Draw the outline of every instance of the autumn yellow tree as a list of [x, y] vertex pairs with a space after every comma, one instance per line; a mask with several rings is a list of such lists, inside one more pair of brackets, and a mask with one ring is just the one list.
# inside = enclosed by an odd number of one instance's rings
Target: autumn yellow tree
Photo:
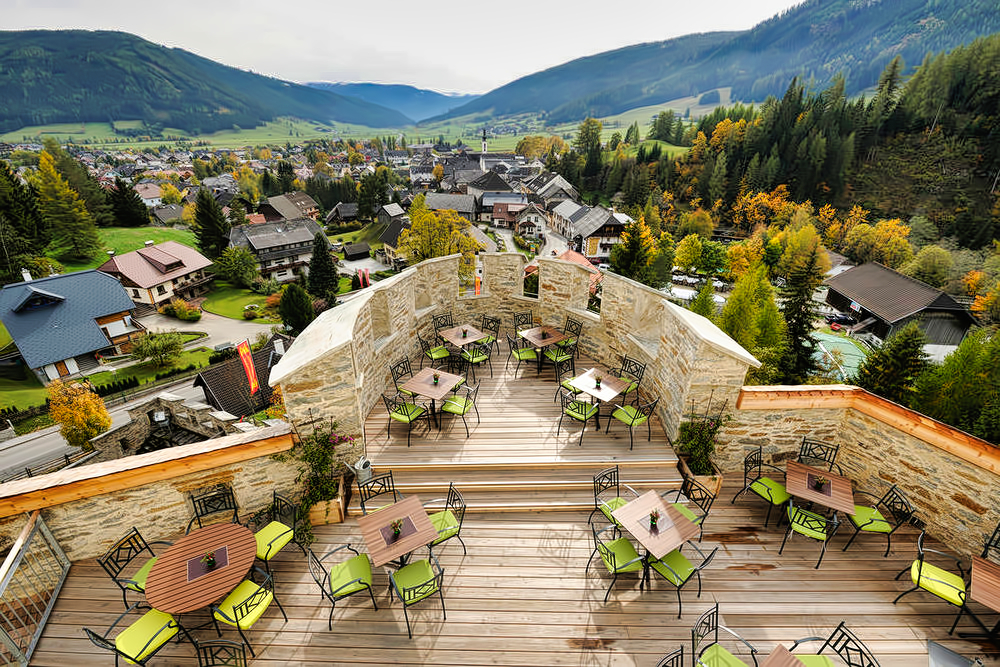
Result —
[[858, 205], [854, 205], [846, 216], [842, 219], [835, 218], [826, 221], [826, 226], [823, 231], [825, 244], [834, 250], [842, 251], [846, 244], [849, 233], [859, 224], [867, 224], [869, 211]]
[[462, 259], [459, 265], [459, 278], [466, 282], [472, 280], [476, 253], [480, 248], [479, 243], [468, 234], [470, 223], [453, 210], [430, 211], [423, 204], [423, 196], [418, 196], [409, 210], [411, 221], [411, 227], [403, 231], [399, 239], [399, 250], [413, 265], [426, 259], [454, 254], [462, 254]]
[[171, 183], [167, 182], [160, 186], [161, 192], [161, 201], [165, 204], [180, 204], [182, 200], [182, 195], [179, 189]]
[[65, 382], [56, 379], [48, 387], [50, 411], [51, 418], [61, 425], [60, 433], [72, 447], [85, 447], [90, 439], [108, 430], [112, 423], [111, 417], [101, 398], [87, 384], [74, 382]]
[[880, 220], [875, 226], [864, 223], [856, 225], [847, 235], [843, 250], [848, 257], [858, 263], [876, 261], [894, 269], [901, 266], [913, 258], [913, 252], [908, 240], [910, 228], [898, 219]]

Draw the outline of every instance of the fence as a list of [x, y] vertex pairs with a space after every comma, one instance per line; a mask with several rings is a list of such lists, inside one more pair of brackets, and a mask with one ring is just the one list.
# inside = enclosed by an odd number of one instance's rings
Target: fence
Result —
[[32, 466], [0, 474], [0, 483], [41, 475], [84, 463], [100, 452], [94, 451], [86, 451], [81, 449], [73, 453], [54, 458]]
[[35, 510], [9, 552], [0, 570], [0, 659], [6, 664], [27, 665], [70, 568], [70, 562], [41, 518], [39, 510]]

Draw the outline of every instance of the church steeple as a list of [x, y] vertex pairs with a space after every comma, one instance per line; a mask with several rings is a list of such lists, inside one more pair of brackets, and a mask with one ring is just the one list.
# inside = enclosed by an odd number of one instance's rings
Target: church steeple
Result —
[[487, 152], [487, 144], [486, 131], [485, 126], [482, 130], [482, 152], [485, 153]]

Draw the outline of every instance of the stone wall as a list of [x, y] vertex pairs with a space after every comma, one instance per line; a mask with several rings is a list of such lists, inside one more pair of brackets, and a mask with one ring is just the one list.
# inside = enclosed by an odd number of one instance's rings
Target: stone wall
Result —
[[714, 461], [727, 475], [742, 479], [744, 454], [761, 445], [765, 461], [780, 464], [796, 456], [803, 437], [839, 444], [838, 463], [855, 484], [855, 489], [882, 495], [893, 483], [899, 486], [917, 509], [917, 518], [926, 525], [927, 532], [956, 552], [967, 556], [980, 553], [986, 535], [991, 534], [1000, 519], [1000, 448], [854, 387], [840, 385], [820, 387], [746, 387], [731, 421], [722, 432]]

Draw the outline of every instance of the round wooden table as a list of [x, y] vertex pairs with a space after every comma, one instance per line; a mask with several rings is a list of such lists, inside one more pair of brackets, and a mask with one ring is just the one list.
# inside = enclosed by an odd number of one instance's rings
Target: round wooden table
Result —
[[[231, 591], [244, 579], [253, 563], [256, 553], [256, 542], [253, 532], [240, 524], [220, 523], [195, 530], [175, 543], [160, 556], [148, 575], [145, 594], [147, 602], [155, 609], [172, 614], [179, 614], [203, 608], [216, 601]], [[207, 552], [217, 553], [218, 566], [206, 572], [201, 560]]]

